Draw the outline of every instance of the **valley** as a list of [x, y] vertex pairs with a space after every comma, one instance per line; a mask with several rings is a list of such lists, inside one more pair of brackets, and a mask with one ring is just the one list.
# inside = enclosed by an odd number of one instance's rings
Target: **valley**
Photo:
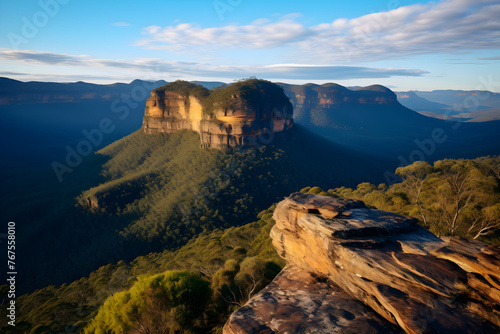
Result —
[[[232, 273], [235, 287], [246, 290], [249, 284], [235, 278], [249, 270], [259, 270], [263, 277], [259, 290], [271, 281], [284, 264], [270, 243], [269, 232], [274, 223], [271, 218], [275, 203], [297, 190], [323, 196], [361, 199], [373, 207], [421, 218], [404, 181], [412, 172], [401, 172], [395, 168], [423, 160], [436, 162], [434, 178], [446, 172], [444, 158], [472, 158], [500, 154], [498, 124], [494, 121], [475, 123], [452, 122], [426, 117], [400, 105], [393, 91], [378, 85], [350, 90], [339, 85], [287, 85], [249, 78], [210, 90], [200, 85], [180, 81], [171, 83], [157, 82], [150, 96], [129, 104], [126, 95], [114, 95], [115, 99], [76, 103], [68, 96], [35, 109], [22, 98], [3, 106], [4, 134], [10, 141], [4, 141], [6, 158], [1, 170], [2, 182], [10, 192], [2, 200], [4, 219], [23, 223], [26, 232], [20, 235], [19, 260], [31, 269], [32, 275], [19, 277], [18, 288], [24, 296], [19, 300], [25, 312], [21, 323], [27, 331], [39, 322], [44, 330], [59, 330], [65, 321], [81, 331], [96, 316], [96, 327], [106, 316], [97, 309], [116, 292], [131, 287], [138, 275], [160, 274], [166, 270], [188, 270], [200, 272], [213, 283], [210, 291], [219, 294], [209, 308], [218, 322], [202, 326], [221, 327], [235, 308], [228, 307], [225, 283], [214, 273], [224, 270]], [[497, 160], [472, 160], [463, 171], [476, 175], [473, 182], [482, 185], [486, 201], [478, 202], [478, 214], [495, 210], [498, 178], [494, 173]], [[81, 149], [84, 141], [92, 144], [91, 153], [82, 154], [70, 170], [53, 168], [55, 162], [71, 164], [67, 154]], [[476, 227], [468, 230], [491, 242], [497, 242], [498, 236], [494, 229], [483, 236]], [[432, 208], [431, 201], [420, 204], [436, 222], [441, 212]], [[428, 227], [435, 233], [447, 235], [445, 220]], [[105, 96], [115, 87], [91, 87]], [[238, 297], [236, 304], [243, 305], [253, 292]], [[54, 322], [41, 321], [49, 313], [59, 315]], [[135, 81], [127, 88], [129, 92], [145, 84]], [[200, 258], [193, 250], [214, 255]], [[460, 160], [449, 160], [450, 166], [461, 166]], [[67, 306], [61, 307], [50, 295], [56, 296]], [[461, 227], [456, 233], [466, 236], [468, 232]], [[429, 198], [442, 196], [427, 190]], [[85, 294], [85, 298], [78, 301], [74, 294]], [[470, 224], [467, 215], [461, 224]], [[45, 308], [36, 309], [41, 302]]]

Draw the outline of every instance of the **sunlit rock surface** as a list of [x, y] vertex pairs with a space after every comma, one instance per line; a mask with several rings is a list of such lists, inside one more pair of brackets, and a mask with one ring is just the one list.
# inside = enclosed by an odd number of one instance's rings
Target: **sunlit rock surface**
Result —
[[143, 127], [146, 133], [170, 133], [184, 129], [199, 132], [202, 146], [216, 148], [242, 146], [251, 146], [267, 144], [270, 138], [278, 137], [293, 126], [293, 109], [289, 100], [280, 87], [270, 82], [261, 80], [251, 79], [200, 94], [201, 87], [190, 87], [197, 90], [195, 94], [187, 90], [180, 92], [173, 90], [167, 85], [165, 89], [160, 88], [152, 91], [146, 105]]
[[287, 266], [272, 283], [231, 316], [224, 329], [224, 333], [381, 333], [388, 332], [425, 333], [498, 333], [500, 329], [500, 248], [479, 242], [453, 238], [441, 239], [417, 225], [416, 221], [397, 214], [366, 208], [362, 202], [295, 193], [277, 205], [274, 215], [276, 224], [270, 233], [278, 253], [287, 261]]

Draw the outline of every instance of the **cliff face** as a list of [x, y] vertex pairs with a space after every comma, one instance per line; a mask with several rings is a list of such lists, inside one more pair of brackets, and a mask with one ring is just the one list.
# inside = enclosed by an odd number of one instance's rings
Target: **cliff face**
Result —
[[497, 333], [500, 328], [500, 248], [462, 239], [441, 239], [417, 225], [414, 220], [392, 213], [368, 209], [361, 202], [295, 193], [277, 205], [274, 215], [276, 223], [271, 232], [274, 246], [288, 264], [272, 283], [231, 316], [224, 329], [224, 333], [387, 333], [404, 331], [408, 333]]
[[386, 105], [397, 104], [397, 96], [390, 90], [385, 87], [378, 85], [374, 85], [353, 90], [337, 84], [330, 83], [322, 85], [311, 84], [303, 85], [295, 85], [281, 84], [285, 92], [290, 99], [294, 107], [296, 121], [311, 122], [311, 116], [314, 124], [314, 113], [320, 110], [323, 111], [333, 110], [341, 108], [351, 108], [357, 105]]
[[203, 108], [199, 99], [193, 96], [184, 96], [174, 91], [154, 90], [146, 102], [144, 122], [144, 129], [146, 133], [156, 133], [160, 132], [171, 133], [183, 129], [187, 129], [194, 130], [199, 132], [200, 124], [203, 114]]
[[252, 146], [259, 142], [264, 143], [271, 133], [275, 135], [280, 134], [293, 126], [292, 105], [280, 87], [267, 81], [257, 80], [248, 80], [210, 91], [210, 92], [194, 85], [185, 83], [182, 90], [176, 88], [179, 82], [174, 83], [174, 87], [167, 85], [152, 92], [150, 97], [147, 101], [143, 125], [146, 133], [164, 132], [169, 133], [183, 129], [199, 132], [202, 146], [207, 147], [230, 147], [248, 145]]

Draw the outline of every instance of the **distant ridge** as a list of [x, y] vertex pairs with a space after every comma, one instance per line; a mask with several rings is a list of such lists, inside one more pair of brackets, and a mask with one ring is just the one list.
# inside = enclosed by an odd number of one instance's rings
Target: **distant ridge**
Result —
[[[431, 161], [448, 157], [471, 157], [500, 153], [498, 134], [498, 117], [494, 107], [488, 107], [460, 116], [466, 119], [451, 119], [447, 122], [422, 115], [400, 104], [396, 95], [389, 88], [379, 85], [363, 87], [345, 87], [335, 83], [294, 85], [280, 83], [294, 107], [294, 121], [331, 140], [367, 152], [377, 152], [398, 161], [400, 154], [409, 163], [408, 157], [415, 151], [419, 158]], [[164, 85], [166, 81], [150, 82], [135, 80], [130, 83], [116, 83], [109, 85], [99, 85], [82, 82], [74, 83], [24, 82], [0, 77], [0, 105], [4, 127], [1, 135], [5, 143], [14, 142], [19, 144], [5, 144], [5, 152], [12, 152], [11, 156], [17, 156], [41, 158], [39, 148], [55, 150], [62, 137], [66, 142], [80, 139], [82, 129], [95, 127], [103, 117], [116, 117], [116, 107], [128, 109], [130, 117], [124, 120], [118, 119], [116, 125], [121, 129], [105, 139], [107, 143], [129, 134], [141, 126], [145, 102], [152, 88]], [[449, 101], [477, 98], [475, 91], [443, 91], [423, 92], [417, 91], [413, 94], [438, 96]], [[446, 141], [423, 154], [416, 141], [422, 143], [429, 139], [434, 129], [443, 129], [446, 134]], [[480, 103], [497, 106], [500, 94], [492, 93]], [[439, 109], [447, 105], [440, 102], [422, 100]], [[135, 99], [130, 102], [123, 100], [124, 96], [130, 96], [133, 91], [139, 99]], [[222, 83], [196, 81], [210, 88]], [[38, 134], [41, 121], [44, 125], [43, 133]], [[470, 120], [462, 125], [456, 126], [456, 122]], [[51, 154], [43, 154], [48, 160]], [[20, 144], [30, 141], [30, 145]], [[25, 153], [29, 146], [29, 154]], [[38, 105], [35, 110], [32, 105]], [[63, 154], [65, 149], [59, 149]]]
[[[493, 155], [500, 154], [500, 134], [495, 110], [477, 116], [481, 119], [491, 121], [481, 123], [461, 122], [469, 118], [444, 120], [424, 116], [402, 105], [393, 91], [381, 85], [373, 85], [365, 87], [358, 87], [353, 90], [336, 84], [318, 85], [314, 84], [298, 85], [281, 84], [294, 106], [294, 119], [296, 123], [302, 124], [311, 130], [334, 141], [365, 152], [375, 152], [394, 161], [394, 168], [401, 164], [406, 165], [416, 160], [424, 160], [433, 161], [445, 158], [472, 158], [483, 155]], [[419, 101], [438, 107], [445, 105], [420, 99]], [[442, 133], [442, 138], [433, 138], [433, 133]], [[491, 102], [497, 98], [497, 94], [491, 93]], [[464, 96], [475, 96], [470, 93]], [[471, 117], [465, 114], [460, 117]]]
[[[33, 81], [25, 82], [4, 77], [0, 77], [0, 105], [13, 105], [47, 103], [75, 103], [83, 100], [104, 101], [112, 101], [120, 97], [124, 94], [131, 94], [131, 90], [135, 87], [144, 87], [144, 91], [148, 94], [153, 89], [167, 84], [168, 82], [164, 80], [150, 81], [135, 79], [129, 83], [97, 84], [89, 83], [81, 81], [67, 83], [47, 82]], [[212, 82], [194, 81], [193, 83], [199, 84], [209, 89], [225, 84], [221, 82]]]
[[406, 107], [419, 112], [423, 111], [436, 113], [446, 115], [456, 114], [450, 105], [434, 102], [428, 100], [424, 98], [417, 95], [415, 91], [407, 91], [405, 92], [397, 92], [398, 101]]

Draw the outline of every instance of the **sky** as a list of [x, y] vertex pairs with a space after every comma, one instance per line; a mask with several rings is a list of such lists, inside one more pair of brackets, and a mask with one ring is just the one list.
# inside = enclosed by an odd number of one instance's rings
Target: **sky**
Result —
[[500, 0], [447, 0], [429, 1], [395, 0], [317, 1], [271, 0], [144, 0], [138, 1], [118, 0], [0, 0], [0, 76], [25, 81], [89, 82], [98, 83], [129, 82], [135, 79], [172, 81], [177, 79], [227, 82], [252, 76], [273, 81], [301, 84], [334, 82], [346, 86], [362, 86], [381, 84], [398, 91], [417, 90], [452, 89], [500, 91]]

